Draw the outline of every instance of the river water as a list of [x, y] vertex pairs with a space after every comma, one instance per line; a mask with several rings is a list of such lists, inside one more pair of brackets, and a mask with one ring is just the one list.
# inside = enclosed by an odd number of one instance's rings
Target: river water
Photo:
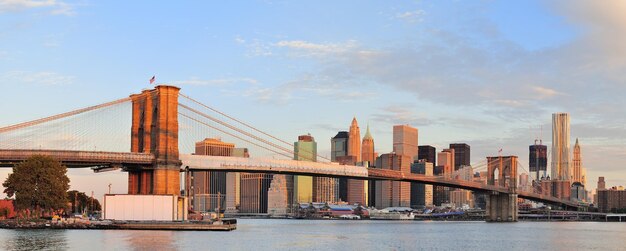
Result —
[[237, 230], [230, 232], [144, 231], [110, 230], [12, 230], [0, 229], [0, 250], [152, 250], [347, 250], [539, 250], [626, 250], [626, 223], [612, 222], [528, 222], [506, 223], [462, 222], [381, 221], [285, 220], [254, 219], [240, 219]]

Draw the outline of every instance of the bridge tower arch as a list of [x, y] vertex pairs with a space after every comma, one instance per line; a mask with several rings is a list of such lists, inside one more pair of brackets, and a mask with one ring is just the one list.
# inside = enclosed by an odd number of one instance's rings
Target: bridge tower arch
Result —
[[152, 165], [129, 170], [128, 194], [150, 194], [163, 195], [167, 194], [180, 195], [180, 170], [181, 162], [178, 149], [178, 96], [180, 88], [166, 85], [159, 85], [155, 89], [145, 90], [138, 94], [131, 95], [132, 107], [131, 152], [148, 153], [155, 155], [155, 161]]
[[499, 156], [497, 157], [487, 157], [488, 165], [487, 184], [490, 185], [508, 188], [508, 193], [492, 192], [488, 195], [487, 202], [487, 222], [514, 222], [518, 220], [517, 185], [517, 156]]

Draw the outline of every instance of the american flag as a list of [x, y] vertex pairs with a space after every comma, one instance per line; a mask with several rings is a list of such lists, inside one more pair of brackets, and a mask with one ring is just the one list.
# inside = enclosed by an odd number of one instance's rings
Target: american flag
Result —
[[153, 77], [149, 80], [150, 84], [153, 84], [155, 81], [155, 77], [153, 74]]

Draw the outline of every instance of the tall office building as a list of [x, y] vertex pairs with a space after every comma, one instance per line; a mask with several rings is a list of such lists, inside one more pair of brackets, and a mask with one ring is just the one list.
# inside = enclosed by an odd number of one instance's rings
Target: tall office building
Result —
[[[313, 177], [313, 202], [329, 202], [333, 203], [339, 201], [339, 186], [340, 181], [336, 178], [322, 177]], [[331, 138], [331, 161], [336, 162], [338, 157], [347, 156], [348, 152], [348, 147], [349, 133], [345, 131], [340, 131], [335, 137]]]
[[583, 174], [582, 160], [580, 144], [579, 143], [578, 139], [577, 137], [575, 144], [573, 152], [573, 156], [572, 165], [573, 174], [572, 183], [577, 182], [578, 182], [584, 185], [583, 180], [584, 175]]
[[[382, 209], [388, 207], [410, 207], [410, 191], [411, 187], [409, 182], [389, 181], [375, 181], [376, 185], [376, 194], [375, 198], [376, 208]], [[405, 173], [410, 173], [410, 169], [413, 158], [408, 155], [402, 155], [394, 153], [390, 153], [388, 154], [383, 154], [378, 157], [376, 167], [378, 168], [399, 171]]]
[[418, 129], [407, 125], [394, 125], [393, 128], [393, 152], [399, 155], [403, 155], [408, 156], [412, 159], [418, 157]]
[[248, 173], [240, 173], [241, 180], [240, 184], [241, 188], [240, 197], [241, 195], [239, 212], [242, 213], [263, 214], [267, 213], [268, 207], [268, 192], [273, 178], [272, 174]]
[[336, 157], [346, 156], [348, 155], [348, 153], [349, 133], [346, 131], [340, 131], [332, 138], [331, 139], [331, 161], [336, 162]]
[[[339, 200], [351, 204], [359, 204], [366, 205], [367, 201], [365, 195], [366, 197], [365, 185], [365, 181], [361, 180], [353, 179], [339, 179]], [[337, 157], [336, 161], [342, 165], [353, 165], [351, 166], [359, 165], [359, 166], [363, 165], [363, 162], [356, 162], [356, 156], [340, 156], [342, 157]]]
[[[226, 209], [225, 213], [234, 213], [238, 212], [238, 209], [240, 205], [240, 181], [241, 181], [240, 177], [241, 173], [237, 172], [226, 172]], [[249, 157], [249, 153], [247, 148], [234, 148], [231, 153], [231, 156], [236, 157], [242, 157], [247, 158]]]
[[[425, 207], [433, 205], [433, 185], [426, 185], [422, 183], [415, 183], [411, 183], [410, 204], [412, 208], [418, 208]], [[411, 165], [411, 173], [422, 174], [429, 176], [433, 176], [433, 163], [427, 162], [423, 159], [419, 160], [415, 160]]]
[[[449, 203], [450, 201], [449, 194], [450, 188], [445, 186], [433, 186], [433, 204], [436, 206], [440, 206], [444, 203]], [[434, 167], [433, 171], [433, 175], [438, 176], [443, 176], [444, 174], [444, 166], [438, 165]], [[441, 158], [438, 159], [441, 160]]]
[[375, 151], [374, 140], [370, 132], [370, 129], [368, 124], [365, 136], [363, 138], [362, 142], [361, 161], [367, 161], [371, 167], [372, 166], [375, 165], [377, 154]]
[[289, 201], [288, 194], [287, 189], [288, 191], [287, 183], [285, 177], [286, 175], [273, 175], [272, 181], [268, 190], [268, 206], [267, 213], [272, 216], [284, 216], [289, 214], [291, 207]]
[[355, 156], [356, 158], [356, 162], [360, 162], [362, 156], [361, 151], [362, 151], [361, 147], [361, 143], [360, 130], [356, 118], [354, 117], [351, 123], [351, 125], [349, 129], [348, 148], [347, 155], [350, 156]]
[[552, 158], [551, 167], [552, 165], [551, 176], [551, 180], [571, 180], [570, 162], [570, 117], [568, 113], [554, 113], [552, 116], [552, 150], [551, 152]]
[[453, 143], [449, 145], [449, 148], [454, 150], [454, 169], [455, 171], [459, 169], [463, 166], [470, 166], [470, 160], [471, 150], [469, 145], [464, 143]]
[[[323, 180], [327, 183], [319, 186], [322, 189], [319, 191], [323, 193], [318, 198], [323, 200], [316, 202], [332, 202], [345, 201], [347, 198], [347, 184], [348, 182], [346, 178], [325, 178], [316, 178], [316, 180]], [[349, 156], [350, 144], [350, 136], [349, 132], [343, 131], [339, 131], [336, 136], [331, 139], [331, 161], [337, 162], [344, 157]]]
[[443, 168], [443, 175], [450, 175], [454, 170], [455, 163], [454, 154], [455, 154], [453, 149], [445, 149], [441, 151], [443, 152], [438, 153], [437, 157], [438, 161], [438, 166], [442, 166]]
[[[371, 134], [370, 129], [368, 124], [366, 131], [366, 133], [362, 141], [362, 153], [361, 151], [362, 156], [361, 160], [363, 165], [368, 167], [372, 167], [375, 165], [376, 159], [378, 155], [375, 150], [374, 140]], [[365, 203], [362, 204], [370, 207], [372, 198], [374, 195], [373, 191], [375, 190], [375, 186], [373, 182], [367, 180], [363, 182], [365, 197]]]
[[423, 145], [418, 147], [418, 160], [426, 160], [426, 162], [429, 162], [434, 164], [437, 163], [436, 160], [436, 155], [437, 155], [435, 147], [428, 145]]
[[[308, 203], [313, 202], [313, 177], [300, 175], [274, 175], [270, 190], [271, 196], [268, 196], [269, 212], [275, 215], [280, 215], [284, 212], [291, 213], [291, 209], [295, 203]], [[315, 162], [317, 158], [317, 144], [309, 133], [308, 135], [298, 135], [298, 141], [294, 143], [294, 160], [307, 161], [311, 161]], [[279, 208], [283, 206], [283, 200], [287, 208], [287, 209]]]
[[[298, 141], [294, 143], [294, 159], [296, 160], [317, 162], [317, 144], [312, 136], [310, 135], [302, 135], [298, 137]], [[309, 176], [296, 175], [294, 178], [294, 200], [293, 198], [294, 203], [306, 203], [313, 202], [313, 177]]]
[[597, 184], [597, 190], [605, 190], [606, 188], [605, 178], [603, 177], [599, 177]]
[[[218, 200], [220, 203], [219, 207], [221, 212], [226, 209], [227, 180], [226, 182], [227, 173], [220, 171], [211, 171], [193, 170], [188, 173], [186, 185], [186, 190], [189, 197], [190, 208], [195, 211], [204, 212], [214, 211], [218, 206]], [[221, 156], [231, 156], [235, 145], [232, 143], [223, 142], [219, 139], [211, 138], [207, 138], [202, 141], [195, 143], [195, 155]]]
[[541, 140], [539, 144], [535, 140], [535, 144], [529, 146], [529, 171], [535, 175], [535, 180], [539, 181], [541, 177], [547, 178], [547, 146], [541, 144]]

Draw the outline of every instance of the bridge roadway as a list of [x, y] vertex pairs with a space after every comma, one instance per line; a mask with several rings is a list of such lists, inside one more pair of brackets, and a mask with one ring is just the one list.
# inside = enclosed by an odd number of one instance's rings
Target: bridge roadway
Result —
[[[408, 174], [397, 171], [391, 170], [344, 165], [340, 165], [336, 163], [309, 162], [303, 161], [251, 158], [208, 156], [181, 154], [180, 158], [183, 164], [181, 169], [200, 170], [229, 171], [236, 172], [289, 174], [296, 175], [321, 176], [328, 177], [375, 180], [384, 180], [413, 182], [464, 189], [477, 192], [498, 193], [512, 193], [508, 188], [481, 183], [477, 182], [453, 179], [443, 176], [428, 176], [420, 174]], [[581, 206], [576, 203], [568, 200], [561, 199], [551, 196], [522, 191], [516, 191], [519, 198], [563, 206], [567, 208], [577, 208]]]
[[153, 154], [122, 152], [81, 151], [55, 150], [27, 150], [11, 149], [13, 150], [0, 149], [0, 167], [12, 167], [16, 164], [21, 162], [34, 155], [38, 155], [51, 156], [65, 165], [69, 168], [80, 168], [93, 167], [95, 171], [111, 168], [134, 167], [149, 166], [153, 164], [154, 160]]
[[[509, 188], [495, 186], [477, 182], [453, 179], [443, 176], [428, 176], [420, 174], [408, 174], [397, 171], [346, 165], [340, 165], [336, 163], [310, 162], [305, 161], [231, 157], [193, 155], [189, 154], [181, 154], [180, 158], [182, 162], [181, 171], [186, 169], [195, 170], [204, 170], [258, 173], [269, 173], [346, 178], [368, 180], [383, 180], [413, 182], [464, 189], [478, 192], [499, 193], [510, 193]], [[58, 160], [70, 168], [79, 168], [92, 167], [96, 172], [110, 169], [125, 168], [136, 168], [147, 167], [153, 164], [155, 160], [153, 154], [123, 152], [74, 151], [58, 150], [0, 150], [0, 167], [12, 167], [16, 164], [34, 155], [41, 155], [50, 156]], [[517, 191], [518, 197], [535, 201], [559, 205], [571, 208], [576, 208], [581, 206], [573, 202], [531, 192]]]

